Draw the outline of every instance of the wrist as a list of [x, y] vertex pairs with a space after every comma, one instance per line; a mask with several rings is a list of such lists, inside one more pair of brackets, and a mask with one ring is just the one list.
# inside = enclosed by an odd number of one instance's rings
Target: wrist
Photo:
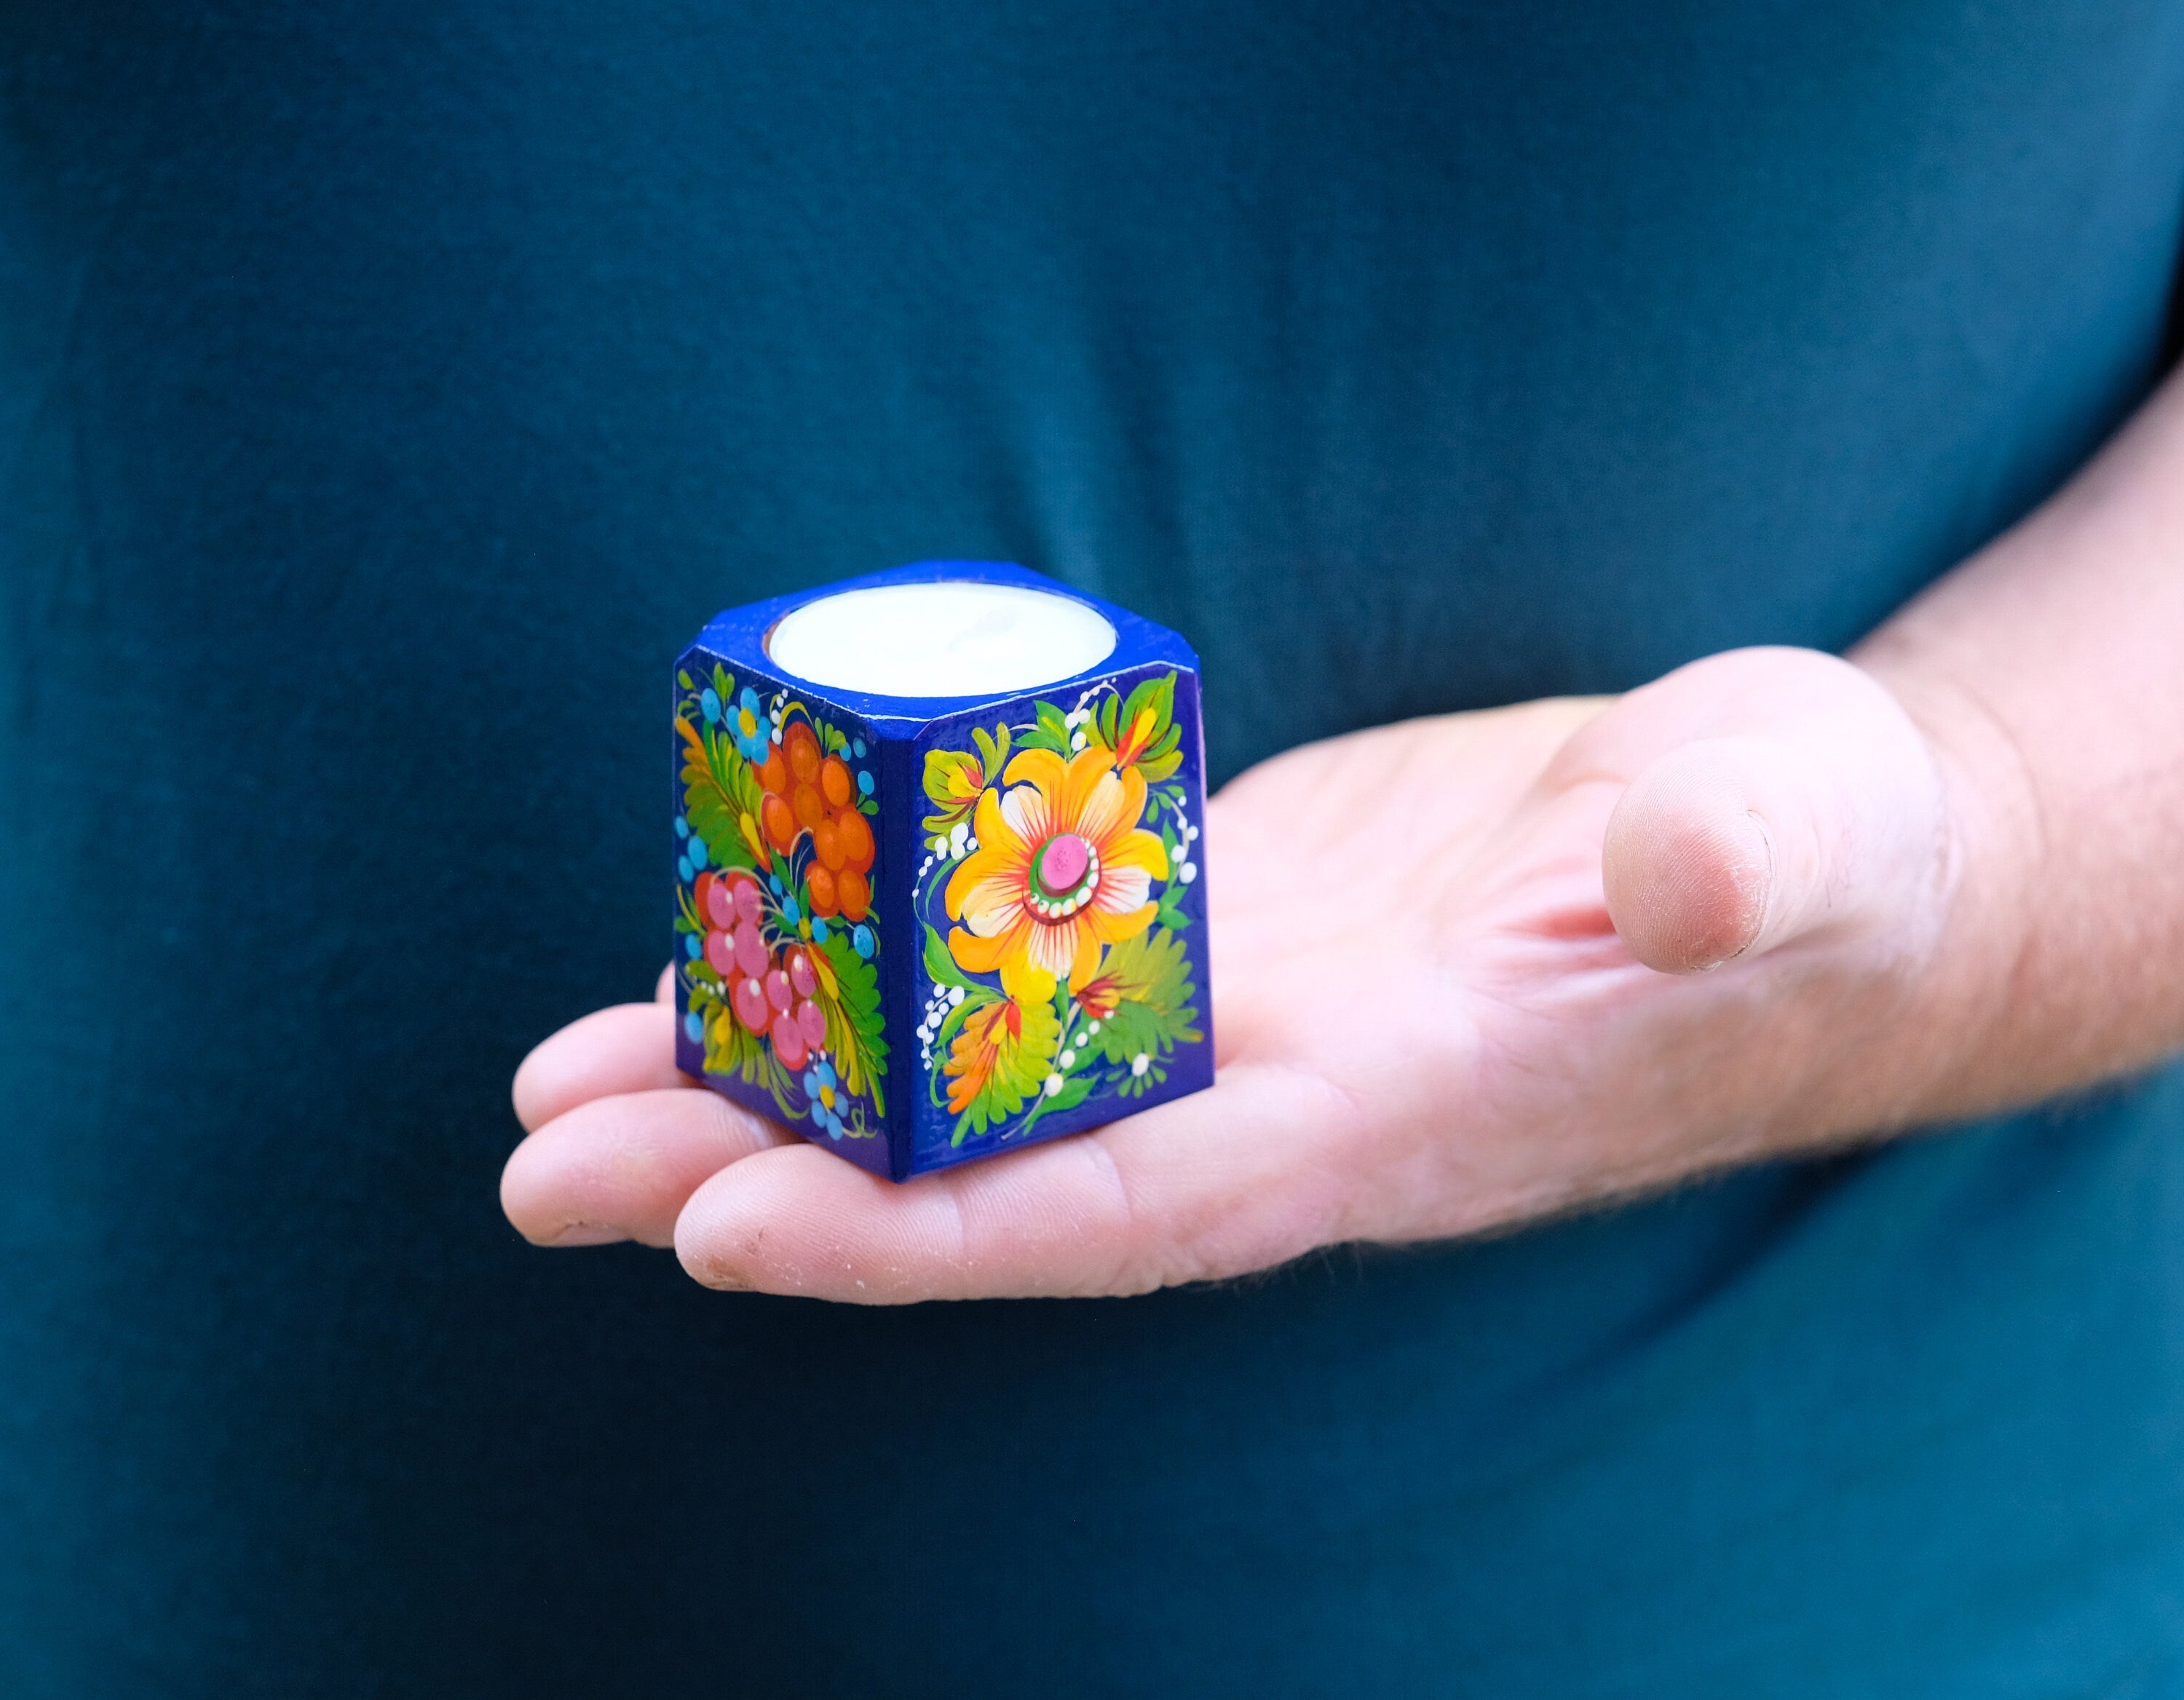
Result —
[[2071, 1083], [2053, 1053], [2025, 1028], [2026, 992], [2037, 935], [2037, 901], [2049, 851], [2034, 774], [2013, 729], [1975, 688], [1947, 670], [1884, 641], [1870, 644], [1853, 659], [1895, 697], [1926, 743], [1944, 791], [1943, 827], [1931, 888], [1936, 909], [1931, 944], [1908, 989], [1909, 1012], [1902, 1030], [1908, 1051], [1903, 1098], [1892, 1118], [1899, 1126], [1954, 1121], [2031, 1101]]

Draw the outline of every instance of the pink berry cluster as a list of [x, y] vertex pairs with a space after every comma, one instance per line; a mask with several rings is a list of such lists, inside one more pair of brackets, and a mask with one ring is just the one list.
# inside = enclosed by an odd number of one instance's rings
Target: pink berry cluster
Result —
[[727, 987], [729, 1006], [736, 1020], [752, 1034], [770, 1038], [780, 1062], [792, 1073], [801, 1072], [811, 1055], [824, 1047], [826, 1013], [816, 999], [819, 977], [807, 945], [794, 941], [777, 950], [766, 941], [765, 894], [755, 876], [740, 870], [718, 875], [708, 870], [697, 877], [696, 906], [706, 924], [703, 956]]

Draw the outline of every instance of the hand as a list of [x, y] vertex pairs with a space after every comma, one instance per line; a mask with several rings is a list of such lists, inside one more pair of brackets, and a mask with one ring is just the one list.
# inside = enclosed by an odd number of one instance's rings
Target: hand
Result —
[[510, 1219], [538, 1244], [668, 1243], [705, 1284], [876, 1302], [996, 1295], [1125, 1293], [1261, 1268], [1326, 1244], [1463, 1235], [1664, 1185], [1706, 1169], [1896, 1128], [1948, 1106], [2015, 942], [1968, 872], [1983, 850], [1964, 782], [1892, 694], [1851, 664], [1803, 650], [1719, 655], [1617, 700], [1564, 700], [1413, 722], [1295, 750], [1239, 778], [1206, 810], [1217, 1086], [1108, 1127], [896, 1186], [795, 1140], [677, 1073], [667, 999], [602, 1011], [545, 1041], [517, 1074], [515, 1102], [529, 1136], [508, 1162], [502, 1195]]

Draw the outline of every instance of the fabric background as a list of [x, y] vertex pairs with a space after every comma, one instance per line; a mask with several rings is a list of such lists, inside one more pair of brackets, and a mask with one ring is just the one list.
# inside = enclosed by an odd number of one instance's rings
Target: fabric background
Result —
[[[2184, 209], [2184, 3], [1947, 0], [954, 4], [17, 0], [0, 14], [0, 1683], [8, 1695], [2076, 1695], [2172, 1692], [2184, 1622], [2184, 1078], [1869, 1156], [1753, 1171], [1644, 1206], [1481, 1246], [1325, 1256], [1254, 1281], [1126, 1302], [985, 1304], [880, 1313], [698, 1290], [660, 1253], [532, 1251], [497, 1211], [510, 1071], [532, 1042], [599, 1002], [645, 995], [667, 946], [658, 738], [671, 657], [717, 607], [920, 555], [1016, 557], [1181, 628], [1203, 655], [1215, 777], [1302, 740], [1411, 715], [1637, 683], [1692, 655], [1755, 641], [1842, 646], [2055, 485], [2127, 411], [2156, 371]], [[1370, 914], [1372, 870], [1331, 901]]]

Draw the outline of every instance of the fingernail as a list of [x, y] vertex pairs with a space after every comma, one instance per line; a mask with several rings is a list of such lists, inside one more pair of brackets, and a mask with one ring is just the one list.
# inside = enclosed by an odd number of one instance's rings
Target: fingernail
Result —
[[578, 1222], [567, 1224], [543, 1244], [554, 1248], [588, 1246], [619, 1242], [629, 1237], [622, 1229], [609, 1225]]
[[709, 1263], [701, 1266], [688, 1257], [681, 1256], [678, 1247], [678, 1257], [688, 1274], [702, 1285], [716, 1290], [741, 1291], [753, 1290], [754, 1283], [737, 1268]]

